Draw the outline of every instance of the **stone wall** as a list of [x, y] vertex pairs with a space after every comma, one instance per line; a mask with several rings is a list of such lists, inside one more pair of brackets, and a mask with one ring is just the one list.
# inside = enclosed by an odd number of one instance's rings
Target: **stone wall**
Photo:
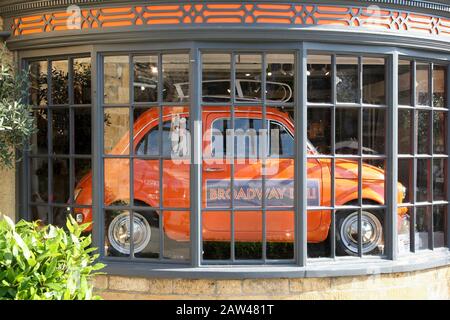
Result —
[[351, 277], [288, 279], [256, 279], [234, 280], [203, 280], [138, 278], [102, 275], [97, 277], [94, 282], [96, 293], [107, 300], [129, 299], [133, 300], [148, 299], [208, 299], [233, 299], [237, 300], [256, 299], [290, 299], [309, 300], [324, 299], [328, 300], [341, 299], [450, 299], [450, 267], [442, 267], [440, 268], [413, 272]]

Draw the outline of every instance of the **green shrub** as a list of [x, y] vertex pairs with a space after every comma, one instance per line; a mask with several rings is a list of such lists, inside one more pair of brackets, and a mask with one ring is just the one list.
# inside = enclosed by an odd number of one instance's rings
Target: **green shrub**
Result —
[[66, 300], [77, 299], [88, 300], [101, 298], [93, 295], [93, 286], [88, 282], [104, 265], [95, 262], [98, 256], [97, 254], [92, 254], [97, 248], [90, 248], [91, 236], [82, 236], [82, 233], [89, 225], [78, 225], [70, 215], [66, 224], [67, 230], [50, 225], [42, 227], [38, 222], [19, 221], [16, 225], [7, 217], [0, 218], [0, 300], [16, 299], [23, 300]]

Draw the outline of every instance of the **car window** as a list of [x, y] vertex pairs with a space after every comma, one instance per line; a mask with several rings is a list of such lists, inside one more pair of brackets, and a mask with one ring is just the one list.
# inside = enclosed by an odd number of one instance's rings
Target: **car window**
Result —
[[[259, 157], [261, 151], [260, 149], [262, 145], [260, 130], [263, 128], [261, 119], [241, 118], [236, 118], [235, 124], [234, 153], [236, 158], [255, 158]], [[294, 138], [286, 128], [278, 122], [270, 121], [269, 129], [270, 129], [269, 137], [271, 137], [269, 143], [269, 153], [268, 157], [292, 157], [294, 154]], [[231, 129], [230, 119], [221, 118], [214, 121], [212, 127], [212, 152], [211, 156], [214, 158], [224, 158], [227, 153], [227, 147], [226, 134], [228, 129]]]
[[[174, 115], [171, 120], [163, 122], [162, 134], [163, 158], [171, 158], [174, 154], [178, 157], [187, 157], [189, 154], [190, 133], [188, 117], [179, 117], [178, 115]], [[138, 144], [136, 148], [136, 156], [158, 156], [160, 152], [160, 146], [159, 142], [160, 136], [158, 126], [155, 126], [146, 134]]]

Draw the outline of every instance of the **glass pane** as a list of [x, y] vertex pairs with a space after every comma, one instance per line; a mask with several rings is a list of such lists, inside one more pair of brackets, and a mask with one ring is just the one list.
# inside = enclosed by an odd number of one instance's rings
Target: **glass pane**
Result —
[[315, 103], [331, 103], [331, 88], [332, 84], [331, 65], [331, 56], [315, 55], [308, 55], [308, 68], [307, 72], [308, 80], [308, 101]]
[[360, 173], [357, 159], [344, 159], [337, 158], [335, 161], [335, 201], [337, 206], [350, 205], [355, 203], [351, 201], [357, 201], [358, 197], [358, 178]]
[[407, 211], [407, 213], [403, 215], [398, 217], [399, 221], [398, 232], [398, 253], [401, 254], [406, 254], [410, 252], [411, 250], [411, 225], [410, 220], [411, 222], [410, 214], [411, 210], [414, 210], [411, 208], [407, 208], [403, 207], [398, 209], [400, 210], [398, 211], [403, 210]]
[[160, 244], [161, 240], [160, 223], [160, 214], [156, 211], [149, 211], [138, 209], [133, 211], [133, 222], [134, 220], [133, 228], [134, 250], [134, 256], [137, 258], [151, 258], [156, 259], [160, 257]]
[[31, 202], [48, 202], [48, 159], [31, 158], [30, 161], [30, 192], [31, 190], [30, 199]]
[[430, 195], [431, 175], [430, 160], [426, 159], [417, 159], [417, 202], [425, 202], [430, 200]]
[[53, 126], [52, 130], [53, 138], [53, 154], [70, 154], [70, 135], [69, 131], [70, 127], [69, 113], [69, 109], [54, 109], [52, 112], [52, 118], [53, 116], [52, 122]]
[[158, 56], [133, 56], [134, 70], [134, 81], [133, 85], [134, 89], [134, 102], [156, 102], [158, 99], [158, 75], [159, 70], [158, 65]]
[[129, 153], [129, 108], [107, 108], [104, 112], [104, 153], [109, 154], [120, 155]]
[[354, 109], [350, 109], [338, 108], [336, 111], [336, 123], [335, 127], [336, 129], [335, 138], [336, 142], [335, 147], [335, 152], [338, 154], [358, 154], [359, 152], [358, 126], [359, 120], [359, 110]]
[[129, 78], [130, 80], [129, 71], [129, 56], [106, 56], [104, 59], [104, 103], [109, 104], [128, 104], [130, 99], [129, 84]]
[[168, 102], [184, 102], [189, 101], [189, 54], [166, 54], [162, 56], [163, 65], [162, 67], [164, 84], [163, 91], [163, 101]]
[[31, 210], [31, 221], [40, 221], [42, 222], [38, 224], [41, 226], [48, 224], [49, 208], [46, 206], [34, 206], [30, 208]]
[[440, 108], [447, 108], [447, 97], [446, 93], [447, 79], [447, 67], [443, 66], [435, 65], [433, 73], [433, 106]]
[[45, 109], [40, 109], [34, 111], [35, 122], [37, 131], [31, 138], [31, 148], [33, 154], [48, 154], [48, 111]]
[[412, 75], [411, 70], [411, 61], [405, 60], [399, 60], [398, 71], [399, 71], [398, 80], [398, 103], [401, 105], [408, 105], [408, 106], [412, 105], [411, 100], [412, 96], [411, 85], [411, 79]]
[[190, 155], [190, 140], [189, 113], [189, 109], [186, 107], [163, 107], [163, 119], [162, 138], [163, 154], [164, 158], [175, 160], [175, 162], [180, 161], [183, 163], [188, 164]]
[[30, 103], [35, 106], [43, 106], [47, 105], [48, 89], [47, 74], [48, 76], [48, 65], [47, 61], [38, 61], [30, 63]]
[[123, 210], [105, 210], [104, 218], [105, 220], [104, 232], [105, 238], [105, 256], [120, 257], [126, 257], [130, 256], [130, 241], [131, 235], [130, 212]]
[[430, 112], [426, 111], [418, 111], [418, 154], [430, 154], [431, 152], [430, 139]]
[[278, 260], [287, 259], [294, 259], [294, 251], [293, 244], [295, 236], [294, 211], [266, 211], [266, 238], [267, 236], [266, 253], [267, 259], [274, 259]]
[[74, 202], [79, 205], [92, 205], [92, 192], [93, 188], [92, 181], [92, 174], [91, 167], [92, 169], [92, 164], [90, 159], [74, 159], [75, 167], [75, 179], [74, 198]]
[[416, 207], [416, 214], [415, 237], [415, 250], [424, 250], [429, 248], [429, 232], [431, 232], [430, 220], [431, 218], [431, 207], [427, 206], [423, 207]]
[[231, 257], [231, 216], [230, 212], [222, 211], [218, 211], [216, 212], [203, 212], [202, 224], [203, 240], [203, 259], [208, 260], [229, 260]]
[[384, 236], [385, 232], [384, 229], [385, 214], [385, 210], [381, 209], [373, 209], [369, 210], [363, 210], [362, 221], [362, 233], [363, 251], [363, 255], [367, 255], [372, 256], [376, 255], [381, 256], [385, 254], [384, 247]]
[[68, 159], [53, 159], [53, 197], [52, 202], [61, 203], [66, 203], [69, 201], [70, 193], [70, 164]]
[[267, 102], [294, 102], [294, 88], [295, 68], [294, 63], [295, 59], [293, 54], [267, 54], [266, 57], [266, 98]]
[[60, 61], [52, 61], [52, 77], [51, 81], [52, 95], [51, 99], [53, 105], [65, 104], [69, 104], [68, 97], [68, 60], [62, 60]]
[[372, 58], [365, 57], [363, 60], [363, 102], [369, 104], [382, 105], [386, 105], [386, 100], [385, 63], [385, 59], [381, 58]]
[[434, 244], [434, 248], [447, 247], [447, 241], [446, 243], [447, 238], [445, 232], [447, 224], [447, 206], [433, 206], [433, 222]]
[[134, 151], [137, 156], [156, 156], [160, 154], [160, 139], [161, 139], [159, 127], [159, 121], [160, 109], [156, 107], [154, 108], [135, 108], [133, 112], [134, 122]]
[[447, 152], [446, 144], [447, 130], [447, 113], [443, 112], [433, 112], [433, 150], [434, 154], [446, 154]]
[[447, 199], [446, 191], [447, 179], [446, 180], [447, 174], [447, 165], [448, 159], [434, 159], [433, 162], [433, 197], [435, 201], [443, 200]]
[[427, 63], [417, 63], [416, 68], [416, 100], [418, 105], [429, 106], [430, 104], [430, 96], [429, 81], [429, 77], [430, 65]]
[[406, 195], [404, 200], [403, 198], [403, 203], [408, 203], [410, 202], [412, 198], [413, 186], [413, 160], [411, 159], [399, 159], [398, 162], [398, 179], [401, 184], [406, 188]]
[[74, 104], [91, 104], [91, 58], [77, 58], [73, 60], [73, 70], [74, 72], [73, 76]]
[[308, 137], [309, 141], [319, 154], [331, 154], [331, 109], [326, 108], [308, 108]]
[[[319, 210], [308, 210], [307, 213], [308, 234], [307, 237], [307, 252], [308, 258], [331, 257], [331, 237], [328, 236], [331, 232], [331, 211]], [[320, 231], [319, 227], [323, 220], [324, 224], [330, 227], [330, 230], [324, 231]]]
[[92, 125], [91, 118], [91, 108], [74, 108], [74, 128], [75, 134], [74, 138], [75, 146], [75, 154], [91, 154], [92, 150], [91, 146], [92, 142], [91, 129]]
[[262, 242], [263, 238], [262, 231], [262, 213], [259, 211], [236, 211], [234, 214], [235, 218], [234, 220], [235, 242], [235, 255], [236, 259], [243, 260], [262, 259]]
[[161, 173], [159, 161], [158, 159], [153, 160], [143, 159], [133, 159], [134, 171], [133, 177], [134, 181], [134, 191], [135, 205], [150, 206], [148, 207], [159, 208], [160, 206], [160, 177]]
[[235, 56], [236, 78], [236, 101], [243, 102], [248, 102], [261, 101], [262, 97], [262, 92], [261, 88], [262, 82], [262, 55], [252, 55], [240, 54]]
[[398, 154], [413, 154], [412, 141], [412, 124], [411, 120], [412, 120], [413, 111], [411, 110], [399, 109], [398, 112]]
[[202, 54], [203, 69], [202, 80], [202, 96], [204, 102], [226, 102], [230, 101], [230, 97], [231, 91], [230, 87], [231, 71], [231, 55], [219, 53], [215, 54]]
[[66, 224], [68, 218], [71, 214], [73, 210], [71, 208], [67, 207], [54, 207], [53, 210], [52, 225], [62, 228], [65, 228]]
[[178, 260], [190, 260], [190, 211], [164, 211], [163, 222], [164, 237], [165, 237], [163, 253], [165, 259]]
[[129, 204], [130, 200], [130, 163], [129, 159], [114, 159], [104, 159], [104, 201], [105, 205], [109, 206], [118, 205], [124, 205]]
[[336, 212], [336, 256], [354, 256], [358, 255], [359, 249], [358, 250], [359, 238], [360, 232], [359, 231], [358, 214], [359, 210], [341, 210]]
[[340, 102], [355, 103], [359, 103], [359, 96], [358, 67], [358, 58], [354, 57], [341, 57], [336, 57], [336, 72], [337, 70], [336, 81], [337, 101]]
[[363, 109], [363, 153], [370, 155], [381, 155], [385, 154], [386, 130], [386, 111], [381, 109]]

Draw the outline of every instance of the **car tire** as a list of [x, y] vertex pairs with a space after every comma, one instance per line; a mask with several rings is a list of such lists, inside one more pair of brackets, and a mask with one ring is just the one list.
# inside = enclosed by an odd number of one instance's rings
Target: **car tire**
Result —
[[[336, 212], [336, 255], [341, 256], [358, 256], [358, 220], [359, 210], [349, 212]], [[362, 250], [362, 255], [370, 255], [379, 254], [383, 244], [383, 218], [377, 211], [362, 210], [362, 228], [363, 232], [362, 239], [363, 243]]]
[[[138, 210], [134, 210], [133, 215], [134, 225], [133, 223], [135, 243], [134, 244], [134, 254], [140, 254], [148, 258], [157, 258], [159, 255], [160, 240], [159, 223], [159, 215], [154, 211]], [[106, 215], [105, 232], [105, 238], [108, 252], [107, 255], [112, 256], [130, 256], [130, 215], [128, 210], [114, 210]], [[135, 203], [136, 206], [147, 206], [140, 203]]]

